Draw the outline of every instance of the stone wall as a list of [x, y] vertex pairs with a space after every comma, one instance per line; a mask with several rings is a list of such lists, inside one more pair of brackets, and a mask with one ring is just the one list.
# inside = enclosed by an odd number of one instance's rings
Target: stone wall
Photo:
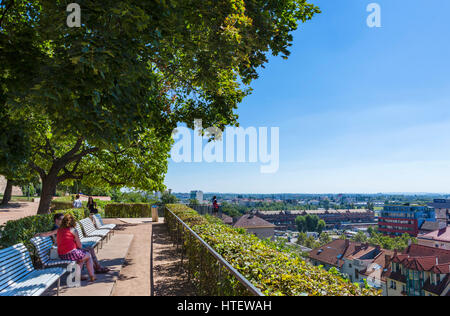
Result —
[[[0, 176], [0, 194], [4, 195], [2, 194], [4, 193], [7, 183], [7, 181], [5, 177], [4, 176]], [[20, 187], [14, 186], [12, 191], [12, 195], [15, 196], [21, 196], [23, 195], [22, 191]]]

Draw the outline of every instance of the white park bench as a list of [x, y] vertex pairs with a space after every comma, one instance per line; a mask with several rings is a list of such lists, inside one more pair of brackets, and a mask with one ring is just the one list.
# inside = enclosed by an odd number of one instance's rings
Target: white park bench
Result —
[[81, 243], [83, 248], [94, 248], [97, 247], [97, 252], [98, 252], [98, 248], [97, 246], [100, 244], [100, 248], [102, 248], [103, 244], [102, 239], [101, 237], [92, 236], [90, 237], [86, 237], [83, 232], [83, 231], [79, 222], [77, 222], [76, 225], [76, 229]]
[[96, 237], [94, 236], [101, 237], [103, 241], [103, 239], [107, 238], [111, 230], [103, 229], [100, 230], [96, 229], [91, 219], [89, 218], [85, 218], [80, 221], [80, 223], [83, 229], [86, 236], [89, 237]]
[[73, 261], [57, 259], [51, 259], [50, 252], [53, 247], [53, 239], [50, 237], [35, 237], [29, 240], [36, 249], [36, 254], [41, 263], [44, 268], [59, 266], [64, 266], [66, 269], [69, 264], [75, 263]]
[[97, 229], [102, 229], [111, 230], [113, 235], [115, 234], [114, 230], [116, 226], [116, 224], [104, 224], [102, 218], [99, 214], [94, 214], [93, 219]]
[[27, 249], [23, 244], [18, 244], [11, 247], [0, 250], [0, 296], [39, 296], [57, 282], [57, 295], [59, 295], [60, 283], [60, 278], [65, 274], [66, 269], [58, 267], [40, 270], [36, 270], [33, 265]]

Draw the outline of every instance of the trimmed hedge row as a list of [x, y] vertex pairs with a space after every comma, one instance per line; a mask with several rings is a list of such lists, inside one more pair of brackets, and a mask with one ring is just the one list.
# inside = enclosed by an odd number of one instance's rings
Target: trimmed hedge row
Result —
[[134, 203], [130, 204], [122, 203], [113, 204], [115, 203], [110, 203], [105, 205], [105, 217], [110, 218], [147, 218], [151, 217], [151, 205], [144, 203]]
[[[209, 221], [185, 205], [176, 204], [166, 206], [220, 254], [226, 260], [265, 295], [280, 295], [295, 296], [307, 294], [313, 296], [379, 296], [379, 292], [373, 289], [362, 288], [343, 279], [338, 275], [326, 271], [320, 267], [315, 267], [307, 263], [299, 257], [292, 253], [279, 251], [267, 243], [252, 235], [225, 225]], [[214, 260], [209, 260], [205, 249], [197, 245], [193, 238], [183, 238], [184, 242], [183, 247], [189, 260], [189, 269], [195, 271], [194, 275], [204, 278], [193, 282], [202, 285], [200, 289], [201, 294], [219, 295], [224, 285], [231, 282], [217, 281], [217, 268], [214, 264]], [[172, 216], [167, 215], [165, 219], [171, 232], [180, 230]], [[227, 295], [242, 295], [242, 291], [230, 291]], [[186, 230], [182, 230], [182, 234], [187, 234]]]
[[0, 227], [0, 249], [12, 246], [19, 243], [23, 243], [28, 249], [32, 248], [30, 241], [37, 233], [50, 231], [54, 223], [53, 219], [54, 213], [60, 212], [66, 214], [71, 213], [75, 218], [78, 221], [86, 217], [85, 210], [83, 209], [67, 209], [48, 214], [31, 216], [16, 220], [8, 221], [5, 225]]
[[57, 210], [60, 210], [73, 209], [73, 203], [74, 202], [70, 201], [52, 200], [50, 206], [51, 213]]

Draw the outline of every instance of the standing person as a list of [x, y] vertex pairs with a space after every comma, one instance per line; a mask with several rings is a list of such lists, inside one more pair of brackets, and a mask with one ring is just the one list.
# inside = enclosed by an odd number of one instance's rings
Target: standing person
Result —
[[75, 202], [74, 200], [73, 207], [76, 208], [82, 208], [82, 202], [80, 198], [80, 196], [78, 193], [76, 196]]
[[98, 214], [98, 211], [97, 206], [92, 197], [90, 196], [88, 199], [88, 201], [87, 206], [90, 213], [91, 214]]
[[93, 260], [88, 250], [83, 249], [75, 227], [76, 223], [75, 219], [72, 214], [66, 214], [62, 220], [61, 226], [58, 230], [57, 235], [57, 239], [58, 253], [61, 259], [66, 260], [72, 261], [76, 261], [80, 266], [81, 270], [85, 263], [89, 274], [90, 282], [95, 282], [96, 278], [95, 276]]
[[212, 200], [213, 204], [213, 214], [216, 215], [218, 214], [219, 210], [219, 205], [218, 205], [216, 196], [214, 196]]

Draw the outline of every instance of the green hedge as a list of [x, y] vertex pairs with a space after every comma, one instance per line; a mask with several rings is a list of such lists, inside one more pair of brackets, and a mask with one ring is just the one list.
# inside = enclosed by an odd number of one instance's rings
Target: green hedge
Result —
[[135, 203], [131, 204], [121, 203], [113, 204], [115, 203], [108, 203], [110, 204], [105, 204], [104, 209], [105, 213], [105, 217], [110, 218], [147, 218], [151, 217], [151, 205], [144, 203]]
[[53, 212], [59, 210], [73, 209], [73, 203], [72, 201], [68, 201], [52, 200], [50, 206], [50, 210]]
[[[46, 232], [50, 230], [54, 224], [53, 219], [54, 213], [49, 214], [31, 216], [16, 220], [8, 221], [5, 225], [0, 227], [0, 249], [12, 246], [19, 243], [23, 243], [30, 251], [32, 248], [30, 241], [37, 233]], [[84, 209], [68, 209], [61, 211], [57, 211], [65, 214], [70, 212], [75, 218], [78, 221], [86, 217]]]
[[[319, 267], [314, 267], [295, 254], [288, 251], [280, 251], [266, 242], [252, 235], [223, 224], [211, 221], [184, 205], [167, 205], [169, 209], [192, 229], [248, 280], [258, 288], [264, 295], [278, 295], [297, 296], [301, 295], [322, 296], [376, 296], [381, 295], [377, 290], [362, 288], [345, 280], [338, 275], [327, 271]], [[214, 258], [193, 238], [188, 238], [188, 232], [177, 224], [174, 217], [167, 212], [165, 218], [169, 231], [183, 241], [182, 245], [187, 258], [186, 269], [191, 272], [193, 280], [199, 290], [199, 295], [249, 295], [245, 288], [223, 269], [219, 269]]]

